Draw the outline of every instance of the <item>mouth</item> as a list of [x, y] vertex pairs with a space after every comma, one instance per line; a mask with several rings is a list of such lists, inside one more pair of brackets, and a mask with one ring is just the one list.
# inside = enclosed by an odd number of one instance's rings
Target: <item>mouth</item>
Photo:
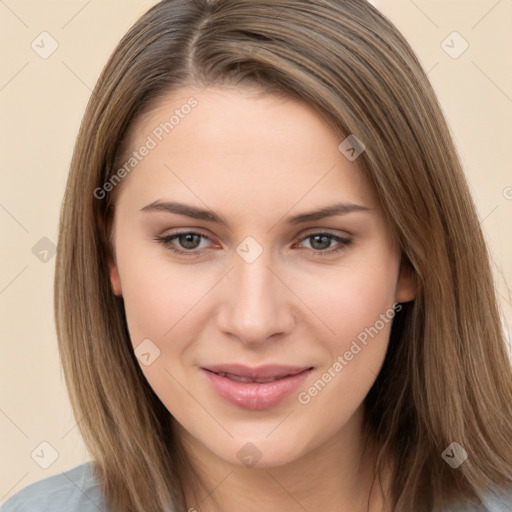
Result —
[[290, 375], [287, 375], [270, 378], [264, 379], [250, 378], [237, 375], [229, 373], [219, 372], [212, 372], [223, 377], [233, 380], [241, 382], [252, 383], [263, 383], [272, 382], [286, 377]]
[[258, 367], [250, 367], [238, 364], [226, 364], [222, 365], [214, 365], [203, 368], [213, 373], [245, 382], [257, 381], [262, 382], [268, 382], [289, 376], [295, 375], [311, 368], [306, 366], [294, 366], [272, 365], [266, 365]]
[[218, 365], [200, 368], [218, 395], [232, 404], [245, 409], [258, 410], [275, 406], [291, 394], [307, 377], [313, 371], [313, 367], [307, 367], [272, 365], [254, 368], [238, 365]]

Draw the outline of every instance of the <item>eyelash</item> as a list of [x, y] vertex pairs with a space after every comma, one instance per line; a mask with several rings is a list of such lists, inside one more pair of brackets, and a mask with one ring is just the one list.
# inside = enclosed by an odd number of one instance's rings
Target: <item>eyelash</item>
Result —
[[[339, 245], [334, 248], [323, 250], [308, 249], [317, 255], [325, 256], [334, 254], [341, 251], [350, 245], [353, 241], [349, 238], [326, 232], [315, 232], [309, 234], [300, 240], [303, 241], [316, 236], [321, 236], [326, 237], [339, 243]], [[200, 255], [200, 252], [196, 250], [182, 250], [177, 248], [170, 243], [181, 235], [191, 234], [199, 236], [207, 240], [211, 239], [203, 234], [191, 231], [183, 231], [164, 236], [156, 236], [155, 240], [177, 254], [184, 255], [188, 257], [196, 257]]]

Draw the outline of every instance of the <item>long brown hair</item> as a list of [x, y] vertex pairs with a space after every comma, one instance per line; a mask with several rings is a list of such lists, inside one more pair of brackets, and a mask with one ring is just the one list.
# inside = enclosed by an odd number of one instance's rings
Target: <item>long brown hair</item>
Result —
[[[364, 0], [167, 0], [154, 6], [134, 24], [113, 52], [93, 91], [77, 138], [61, 214], [55, 285], [55, 309], [61, 359], [75, 417], [105, 494], [113, 510], [184, 511], [183, 481], [193, 477], [185, 452], [170, 424], [170, 414], [149, 386], [135, 358], [126, 325], [123, 301], [112, 292], [106, 263], [110, 252], [107, 230], [115, 205], [110, 193], [97, 193], [118, 171], [119, 155], [130, 126], [162, 96], [182, 87], [215, 85], [256, 86], [264, 92], [286, 94], [309, 104], [344, 138], [354, 133], [367, 147], [357, 162], [379, 196], [388, 222], [401, 247], [403, 261], [415, 274], [418, 286], [416, 299], [404, 305], [394, 319], [389, 348], [382, 370], [365, 400], [365, 429], [369, 443], [377, 447], [376, 475], [388, 460], [395, 460], [390, 490], [395, 512], [432, 511], [456, 502], [475, 502], [488, 490], [512, 487], [512, 373], [499, 313], [488, 251], [447, 124], [428, 79], [409, 44], [389, 20]], [[452, 469], [440, 455], [453, 442], [459, 443], [470, 456], [458, 469]]]

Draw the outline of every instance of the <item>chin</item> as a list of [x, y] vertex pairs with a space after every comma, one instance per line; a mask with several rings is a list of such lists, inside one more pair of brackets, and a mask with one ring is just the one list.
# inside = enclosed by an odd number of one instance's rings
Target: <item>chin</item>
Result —
[[273, 439], [263, 439], [256, 437], [246, 437], [244, 441], [237, 440], [234, 444], [233, 450], [228, 453], [215, 450], [216, 455], [231, 464], [244, 468], [261, 468], [259, 469], [282, 467], [294, 462], [303, 455], [304, 449], [296, 444], [292, 436], [288, 438], [289, 443], [285, 443], [283, 439], [277, 438]]

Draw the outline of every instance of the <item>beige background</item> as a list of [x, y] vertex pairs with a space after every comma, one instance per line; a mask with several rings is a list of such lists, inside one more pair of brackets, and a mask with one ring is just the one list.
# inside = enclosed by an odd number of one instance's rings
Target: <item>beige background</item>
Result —
[[[132, 24], [155, 1], [83, 0], [50, 1], [0, 0], [0, 43], [4, 57], [0, 72], [1, 159], [0, 220], [1, 237], [0, 298], [2, 353], [0, 360], [0, 503], [31, 482], [67, 469], [89, 458], [76, 429], [77, 419], [73, 418], [60, 371], [52, 309], [53, 254], [51, 249], [56, 240], [58, 215], [73, 144], [86, 103], [101, 69], [118, 40]], [[377, 0], [378, 7], [398, 26], [411, 43], [429, 74], [450, 124], [465, 167], [494, 260], [504, 319], [512, 326], [512, 300], [506, 284], [512, 282], [512, 176], [509, 151], [512, 122], [512, 0]], [[451, 58], [441, 44], [454, 30], [470, 45], [459, 58]], [[40, 53], [51, 49], [50, 36], [39, 36], [45, 30], [59, 43], [57, 50], [45, 60], [31, 48], [31, 41]], [[453, 35], [447, 41], [451, 52], [461, 51], [463, 40]]]

